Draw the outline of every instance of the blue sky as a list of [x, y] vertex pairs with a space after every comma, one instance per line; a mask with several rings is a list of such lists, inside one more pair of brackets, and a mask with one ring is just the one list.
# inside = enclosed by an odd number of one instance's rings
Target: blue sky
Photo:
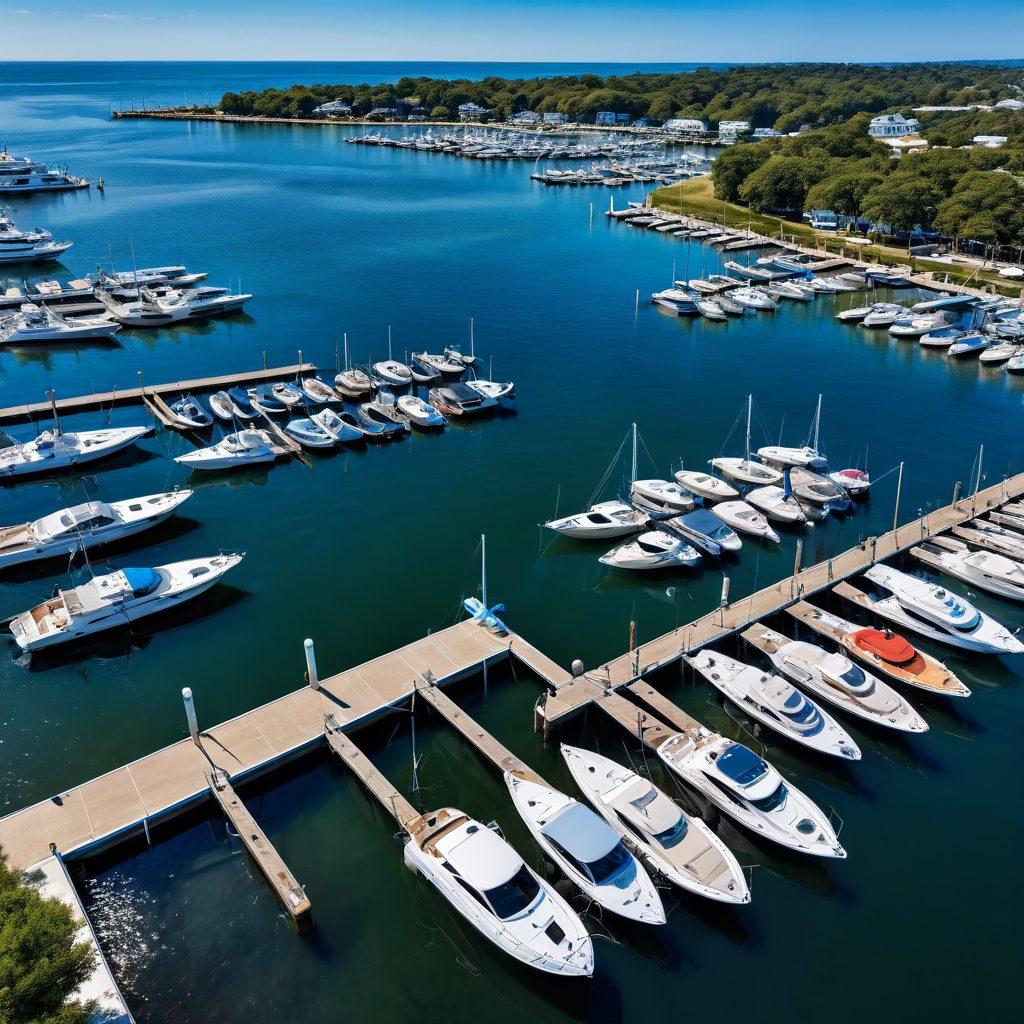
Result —
[[588, 0], [496, 0], [471, 4], [461, 0], [351, 2], [347, 0], [207, 0], [180, 0], [168, 5], [98, 0], [94, 6], [57, 0], [0, 0], [0, 31], [5, 59], [412, 60], [749, 61], [788, 60], [893, 60], [1020, 57], [1024, 31], [1024, 4], [1019, 0], [984, 0], [975, 6], [949, 0], [864, 0], [842, 5], [804, 0], [651, 0]]

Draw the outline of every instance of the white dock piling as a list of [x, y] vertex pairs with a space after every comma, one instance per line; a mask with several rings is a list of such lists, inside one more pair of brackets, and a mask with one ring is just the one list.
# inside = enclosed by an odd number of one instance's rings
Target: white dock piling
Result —
[[181, 690], [190, 734], [193, 741], [198, 745], [200, 745], [199, 733], [192, 692], [190, 687], [186, 687]]
[[314, 641], [310, 638], [304, 639], [304, 647], [307, 670], [307, 678], [309, 685], [312, 689], [318, 689], [319, 685], [315, 656]]

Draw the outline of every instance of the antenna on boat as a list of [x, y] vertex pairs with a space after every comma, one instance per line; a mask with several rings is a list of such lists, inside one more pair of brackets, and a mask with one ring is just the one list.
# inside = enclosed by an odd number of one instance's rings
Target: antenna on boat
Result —
[[56, 426], [56, 431], [58, 435], [62, 434], [62, 430], [60, 420], [57, 411], [54, 389], [49, 388], [46, 393], [51, 405], [52, 416]]

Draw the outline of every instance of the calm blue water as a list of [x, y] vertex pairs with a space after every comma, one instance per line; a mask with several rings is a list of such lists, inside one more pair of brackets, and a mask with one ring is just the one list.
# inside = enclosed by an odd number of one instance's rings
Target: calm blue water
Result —
[[[344, 145], [347, 129], [108, 121], [108, 104], [143, 94], [168, 102], [262, 85], [435, 73], [431, 67], [289, 65], [9, 65], [0, 67], [0, 123], [7, 146], [106, 180], [107, 191], [19, 200], [16, 218], [74, 240], [64, 276], [83, 275], [111, 251], [118, 266], [182, 262], [256, 294], [245, 315], [215, 324], [147, 334], [122, 332], [118, 346], [0, 353], [1, 404], [38, 400], [49, 385], [63, 395], [218, 373], [306, 356], [331, 369], [344, 330], [358, 359], [384, 356], [389, 323], [397, 352], [465, 340], [475, 317], [477, 350], [520, 386], [519, 415], [363, 453], [347, 453], [200, 484], [184, 515], [112, 565], [155, 564], [232, 547], [248, 554], [228, 582], [163, 629], [107, 640], [71, 657], [20, 664], [9, 649], [0, 656], [0, 807], [12, 809], [117, 766], [184, 734], [179, 688], [192, 685], [203, 723], [216, 722], [301, 685], [303, 636], [314, 636], [322, 673], [352, 665], [455, 620], [460, 598], [478, 585], [477, 537], [488, 534], [490, 592], [516, 629], [563, 664], [578, 656], [592, 666], [624, 649], [631, 617], [645, 640], [714, 607], [723, 571], [650, 581], [606, 574], [592, 548], [551, 541], [536, 524], [585, 505], [634, 418], [645, 440], [641, 471], [655, 476], [741, 446], [740, 406], [751, 391], [760, 410], [756, 439], [804, 440], [818, 393], [824, 394], [822, 442], [838, 464], [866, 460], [878, 478], [904, 460], [903, 517], [946, 502], [985, 444], [986, 483], [1020, 468], [1021, 383], [835, 322], [836, 299], [718, 326], [667, 319], [643, 300], [673, 277], [718, 269], [718, 255], [605, 220], [608, 191], [548, 190], [529, 181], [530, 168]], [[566, 992], [521, 974], [480, 945], [403, 866], [391, 826], [337, 767], [316, 758], [254, 797], [255, 812], [313, 898], [317, 931], [296, 939], [220, 822], [202, 820], [122, 863], [95, 865], [87, 890], [102, 937], [140, 1021], [271, 1022], [287, 1013], [322, 1020], [429, 1018], [564, 1021], [753, 1014], [770, 1021], [820, 1021], [827, 1015], [922, 1020], [1002, 1012], [1015, 973], [1019, 783], [1011, 769], [1021, 734], [1020, 666], [949, 656], [976, 695], [956, 708], [913, 695], [932, 732], [908, 743], [851, 726], [866, 755], [856, 767], [825, 765], [766, 738], [770, 758], [843, 819], [849, 862], [825, 865], [789, 858], [722, 825], [722, 834], [753, 871], [754, 904], [734, 913], [686, 899], [657, 934], [611, 926], [593, 986]], [[417, 731], [423, 806], [456, 804], [501, 826], [538, 863], [498, 778], [445, 729], [423, 717]], [[554, 743], [545, 748], [529, 729], [537, 686], [522, 677], [458, 693], [474, 715], [550, 779], [572, 790]], [[96, 474], [106, 499], [153, 493], [186, 479], [170, 458], [189, 442], [163, 433]], [[821, 559], [891, 524], [896, 474], [889, 474], [855, 516], [816, 527], [805, 537], [806, 558]], [[2, 523], [22, 522], [83, 498], [71, 477], [0, 489]], [[796, 535], [786, 534], [778, 551], [751, 543], [726, 568], [737, 597], [789, 572]], [[360, 740], [404, 790], [411, 782], [406, 718]], [[0, 618], [31, 606], [67, 575], [32, 571], [0, 583]], [[558, 736], [641, 762], [642, 753], [592, 713]], [[735, 737], [746, 734], [703, 688], [662, 681], [698, 718]], [[978, 601], [1014, 627], [1024, 616], [998, 600]], [[141, 410], [118, 409], [112, 423], [143, 422]], [[95, 413], [65, 424], [99, 426]], [[617, 205], [643, 192], [615, 192]]]

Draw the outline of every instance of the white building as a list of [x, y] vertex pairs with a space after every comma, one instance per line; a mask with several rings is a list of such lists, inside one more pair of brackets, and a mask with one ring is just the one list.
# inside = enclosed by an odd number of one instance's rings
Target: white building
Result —
[[758, 128], [753, 131], [753, 138], [758, 139], [774, 138], [781, 137], [782, 133], [773, 128]]
[[353, 113], [351, 106], [343, 100], [334, 100], [316, 107], [313, 111], [313, 114], [339, 116], [349, 116]]
[[543, 121], [547, 124], [561, 125], [569, 123], [569, 116], [565, 114], [556, 112], [547, 112], [543, 114]]
[[662, 128], [671, 132], [677, 132], [691, 134], [703, 133], [707, 130], [705, 122], [699, 119], [681, 118], [673, 118], [665, 121]]
[[874, 138], [884, 139], [904, 137], [917, 134], [919, 127], [919, 121], [915, 118], [904, 118], [900, 113], [875, 116], [871, 121], [869, 127], [869, 135]]
[[510, 119], [511, 123], [518, 125], [535, 126], [541, 122], [541, 118], [539, 114], [533, 111], [527, 110], [516, 112]]
[[996, 109], [1004, 109], [1019, 112], [1024, 111], [1024, 100], [1016, 99], [1007, 99], [999, 101], [995, 105]]
[[985, 135], [978, 135], [972, 138], [973, 145], [982, 146], [986, 148], [998, 148], [1005, 144], [1008, 140], [1007, 136]]
[[472, 121], [479, 120], [491, 112], [487, 109], [472, 102], [468, 102], [458, 106], [458, 113], [461, 120], [466, 121]]
[[718, 122], [718, 130], [720, 136], [735, 136], [746, 133], [751, 132], [751, 122], [742, 120], [727, 120]]

